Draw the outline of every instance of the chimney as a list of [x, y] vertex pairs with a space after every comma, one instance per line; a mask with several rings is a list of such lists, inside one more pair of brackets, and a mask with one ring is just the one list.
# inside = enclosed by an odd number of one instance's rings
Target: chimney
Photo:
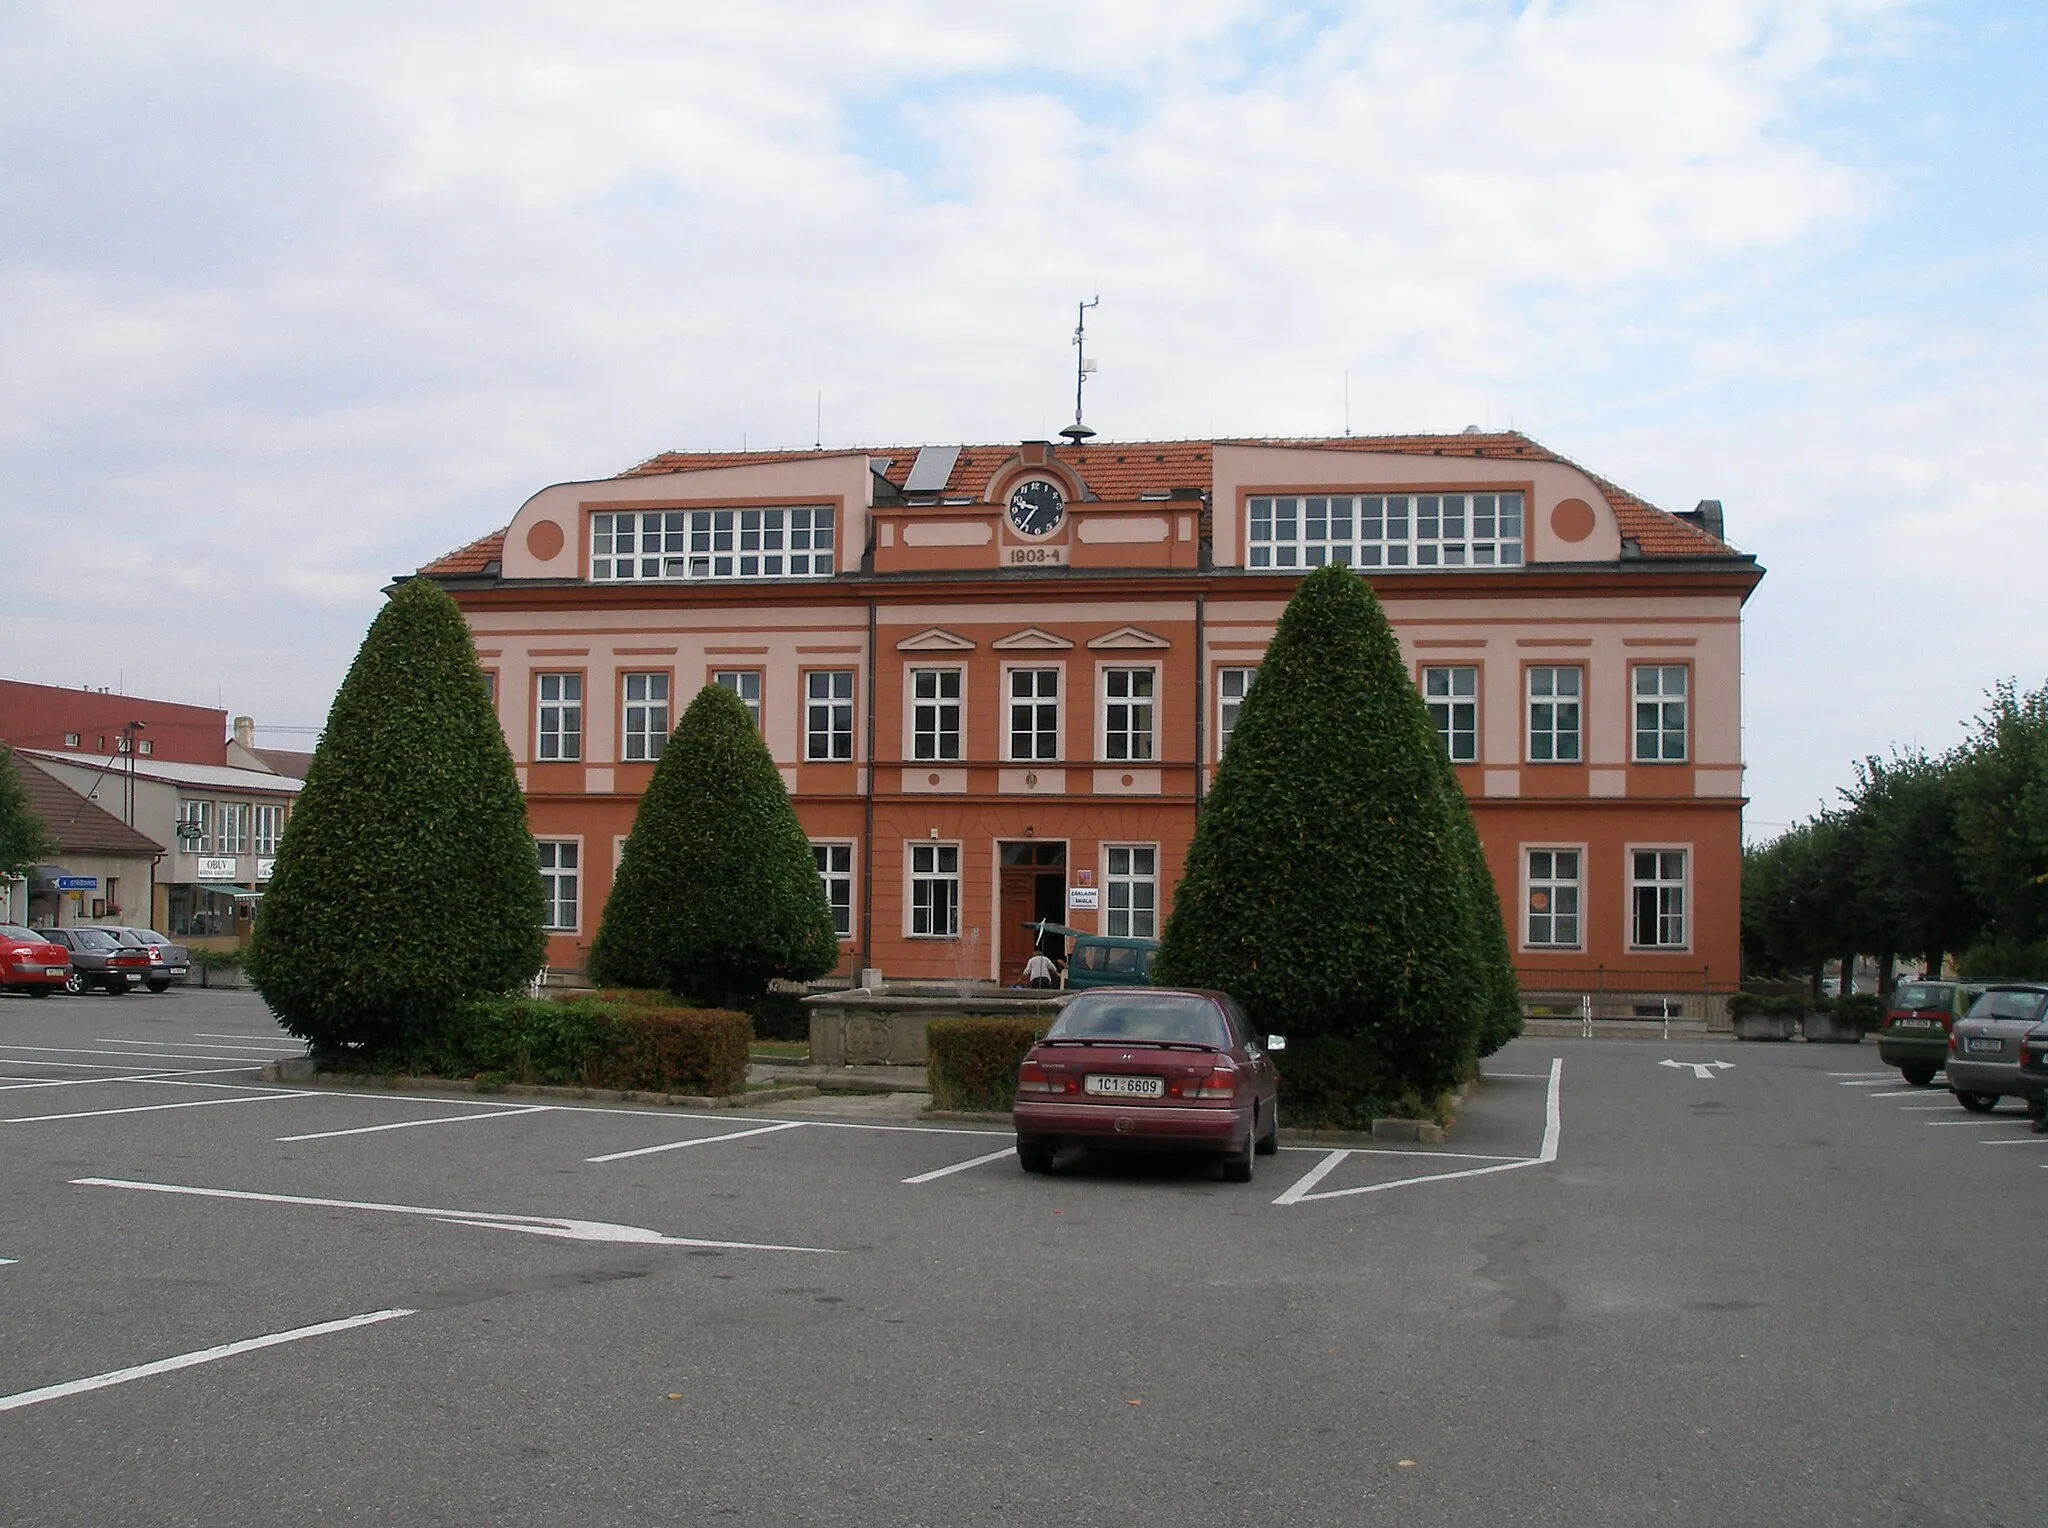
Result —
[[255, 744], [255, 722], [252, 716], [237, 716], [233, 722], [233, 741], [244, 749], [253, 751]]
[[1694, 525], [1718, 540], [1726, 542], [1722, 501], [1711, 499], [1702, 499], [1691, 511], [1677, 511], [1675, 517]]

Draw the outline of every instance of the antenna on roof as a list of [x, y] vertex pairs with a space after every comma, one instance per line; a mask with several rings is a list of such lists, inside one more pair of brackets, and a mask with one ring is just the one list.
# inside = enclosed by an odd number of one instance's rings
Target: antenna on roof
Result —
[[816, 394], [816, 408], [814, 428], [814, 450], [822, 451], [822, 389]]
[[1351, 436], [1349, 387], [1349, 373], [1347, 367], [1343, 374], [1343, 416], [1344, 420], [1343, 433], [1347, 439]]
[[1076, 412], [1073, 424], [1062, 428], [1059, 434], [1079, 446], [1097, 433], [1083, 422], [1082, 401], [1083, 386], [1087, 375], [1096, 369], [1096, 362], [1087, 356], [1085, 348], [1085, 315], [1088, 310], [1099, 305], [1099, 293], [1091, 300], [1077, 304], [1077, 324], [1072, 340], [1077, 352], [1076, 395]]

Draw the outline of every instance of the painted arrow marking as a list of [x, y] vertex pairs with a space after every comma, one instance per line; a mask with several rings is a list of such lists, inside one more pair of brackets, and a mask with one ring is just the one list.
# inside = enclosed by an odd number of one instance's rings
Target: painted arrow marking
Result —
[[1734, 1064], [1723, 1061], [1712, 1061], [1704, 1063], [1683, 1062], [1671, 1059], [1667, 1059], [1658, 1063], [1663, 1066], [1683, 1069], [1690, 1068], [1697, 1079], [1712, 1080], [1714, 1069], [1731, 1069]]

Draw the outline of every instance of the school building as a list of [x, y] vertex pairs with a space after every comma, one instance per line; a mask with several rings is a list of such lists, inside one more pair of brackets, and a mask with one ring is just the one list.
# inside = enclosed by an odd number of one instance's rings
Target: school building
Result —
[[1723, 538], [1719, 503], [1662, 511], [1521, 434], [1054, 444], [660, 455], [616, 478], [543, 488], [501, 530], [424, 567], [465, 610], [525, 789], [549, 897], [550, 964], [582, 966], [640, 795], [679, 709], [707, 682], [734, 689], [753, 712], [811, 839], [842, 941], [842, 970], [905, 978], [1017, 980], [1039, 918], [1109, 934], [1158, 935], [1206, 792], [1281, 611], [1304, 570], [1333, 560], [1357, 568], [1382, 601], [1475, 812], [1526, 991], [1726, 989], [1738, 976], [1741, 809], [1741, 610], [1763, 571]]

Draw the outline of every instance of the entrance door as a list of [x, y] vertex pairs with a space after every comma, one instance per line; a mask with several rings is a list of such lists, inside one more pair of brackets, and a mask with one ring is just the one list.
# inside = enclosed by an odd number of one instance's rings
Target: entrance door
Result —
[[1038, 922], [1064, 924], [1066, 884], [1065, 871], [1066, 844], [1062, 841], [1017, 841], [998, 844], [1001, 869], [1001, 958], [1000, 979], [1006, 986], [1023, 982], [1023, 967], [1037, 947], [1056, 960], [1065, 954], [1065, 938], [1049, 931], [1040, 938], [1034, 926]]

